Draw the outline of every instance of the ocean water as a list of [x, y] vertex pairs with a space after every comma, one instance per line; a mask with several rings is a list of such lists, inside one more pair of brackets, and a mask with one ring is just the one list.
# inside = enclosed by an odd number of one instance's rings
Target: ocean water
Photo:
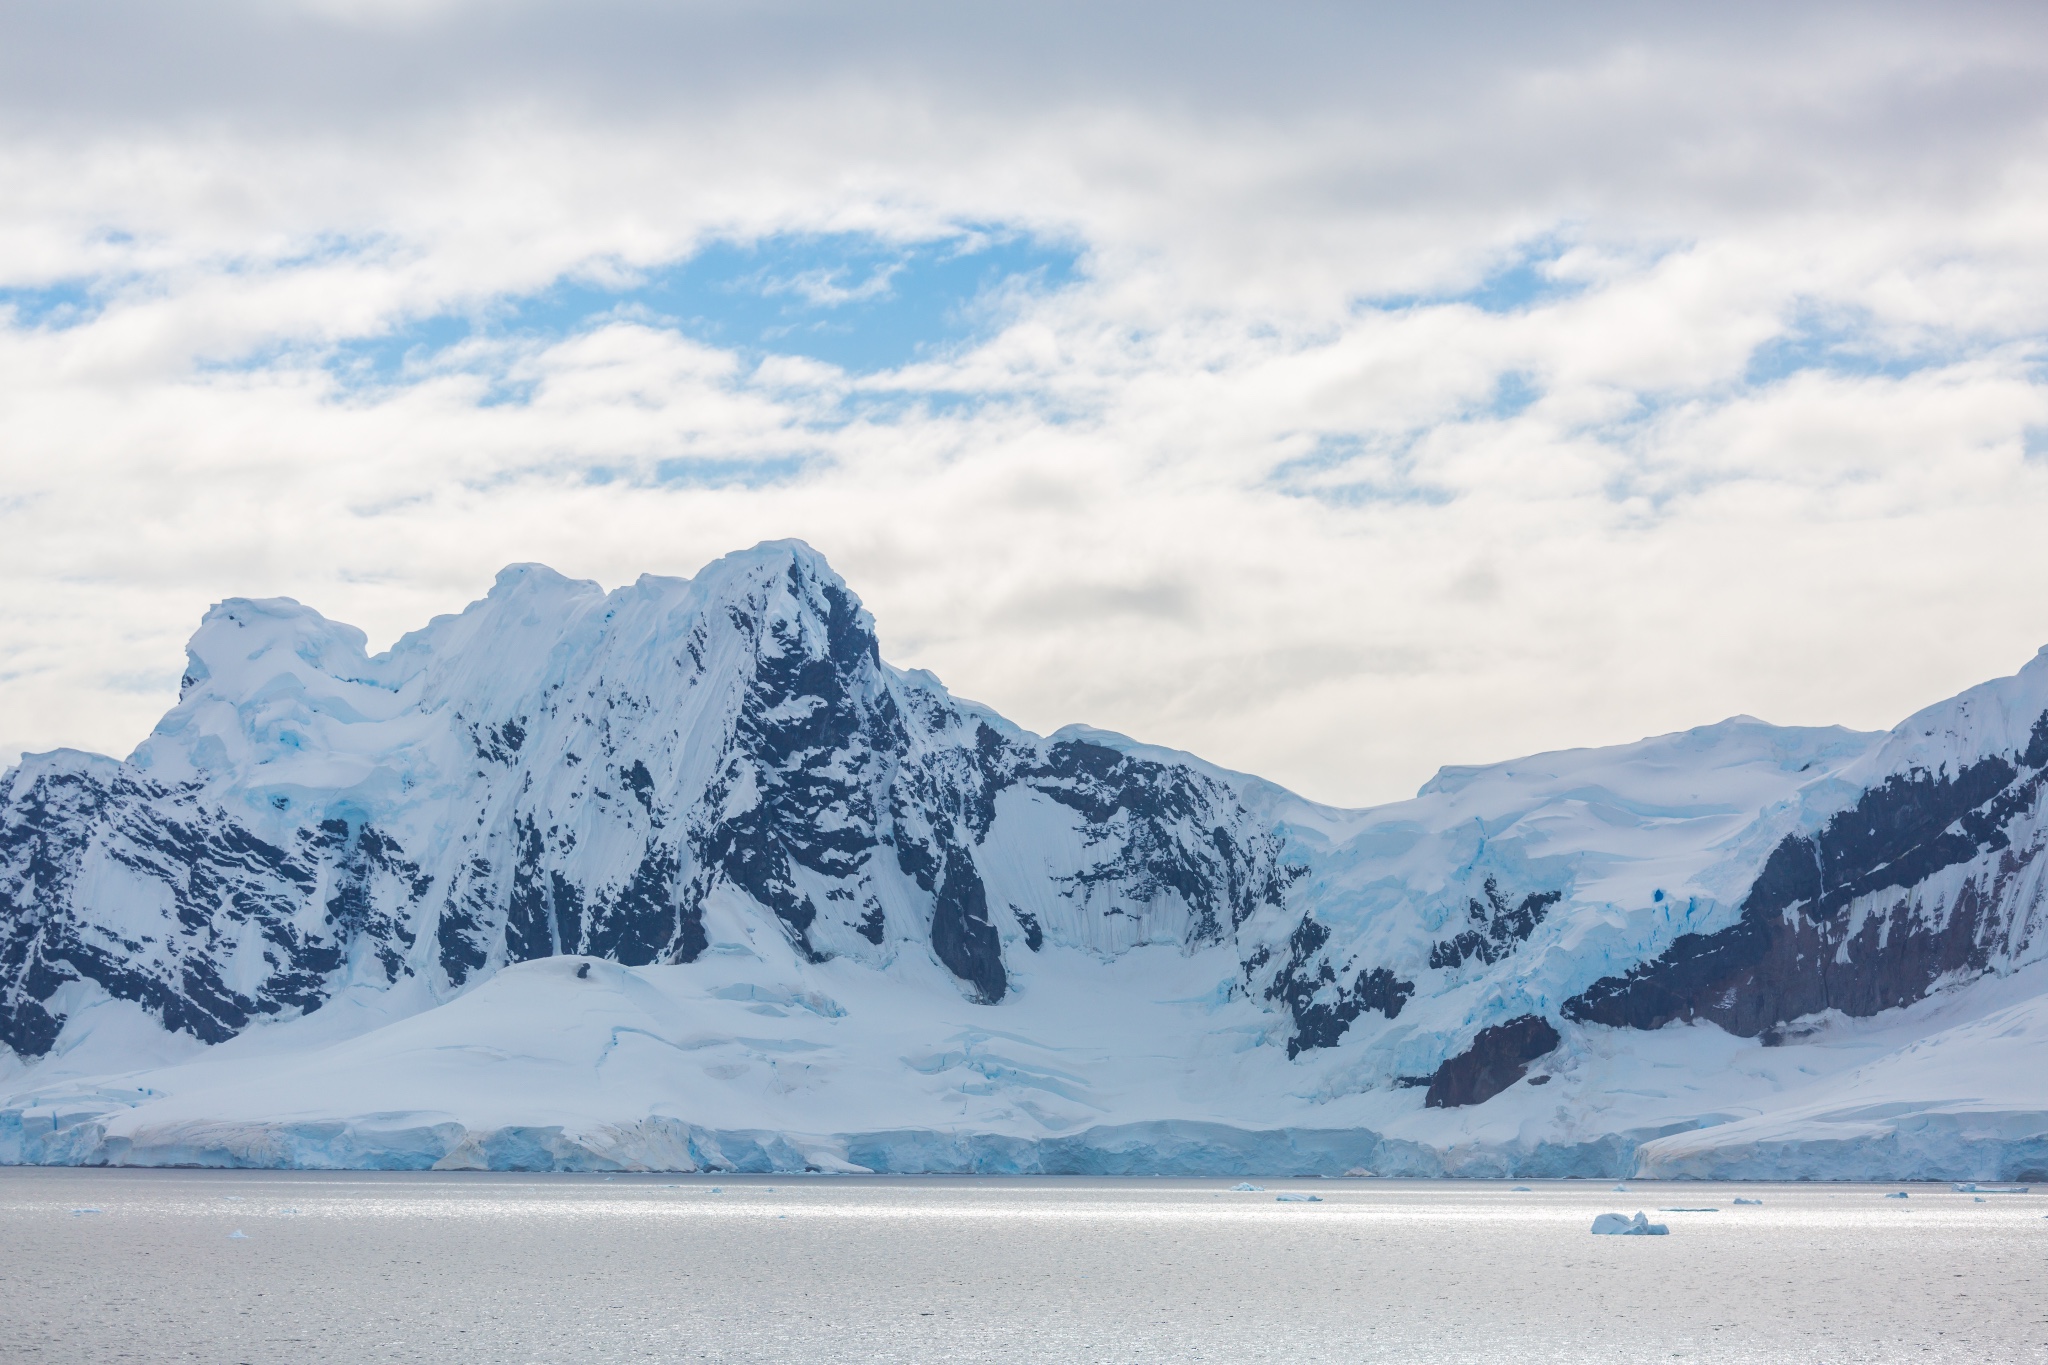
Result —
[[[2048, 1193], [1959, 1195], [1945, 1186], [1610, 1184], [1261, 1179], [1262, 1192], [1233, 1192], [1225, 1180], [620, 1176], [82, 1170], [0, 1169], [0, 1361], [19, 1362], [770, 1362], [793, 1365], [857, 1362], [1646, 1362], [2048, 1361]], [[1595, 1214], [1643, 1210], [1671, 1227], [1668, 1237], [1592, 1237]]]

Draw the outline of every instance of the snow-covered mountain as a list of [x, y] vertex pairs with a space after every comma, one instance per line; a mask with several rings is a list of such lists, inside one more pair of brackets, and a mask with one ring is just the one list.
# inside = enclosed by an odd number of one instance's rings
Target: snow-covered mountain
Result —
[[1190, 757], [1077, 726], [1043, 738], [882, 659], [872, 619], [814, 550], [783, 541], [609, 593], [531, 565], [505, 570], [488, 597], [370, 657], [361, 633], [288, 600], [223, 602], [193, 636], [179, 702], [126, 762], [70, 751], [26, 757], [0, 790], [0, 1160], [366, 1165], [1444, 1172], [2048, 1176], [2048, 935], [2043, 935], [2042, 776], [2048, 769], [2048, 657], [1880, 733], [1776, 727], [1745, 718], [1623, 746], [1442, 771], [1410, 802], [1339, 811]]

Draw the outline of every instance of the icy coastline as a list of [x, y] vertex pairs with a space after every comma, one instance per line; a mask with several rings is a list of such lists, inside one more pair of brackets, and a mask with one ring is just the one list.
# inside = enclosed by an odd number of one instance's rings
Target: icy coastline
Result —
[[1553, 1179], [1643, 1178], [1733, 1182], [1814, 1181], [1849, 1182], [2042, 1179], [2048, 1168], [2048, 1113], [2002, 1114], [1983, 1126], [1940, 1125], [1858, 1139], [1789, 1138], [1773, 1143], [1702, 1144], [1710, 1130], [1690, 1130], [1684, 1159], [1674, 1159], [1658, 1136], [1621, 1135], [1583, 1144], [1467, 1145], [1445, 1151], [1363, 1130], [1250, 1130], [1181, 1121], [1112, 1125], [1055, 1138], [913, 1130], [824, 1135], [710, 1129], [660, 1118], [577, 1131], [554, 1125], [472, 1130], [453, 1122], [390, 1116], [361, 1121], [169, 1125], [111, 1137], [102, 1120], [0, 1110], [0, 1164], [247, 1169], [891, 1174], [1230, 1177], [1247, 1175], [1340, 1177], [1364, 1167], [1385, 1178]]

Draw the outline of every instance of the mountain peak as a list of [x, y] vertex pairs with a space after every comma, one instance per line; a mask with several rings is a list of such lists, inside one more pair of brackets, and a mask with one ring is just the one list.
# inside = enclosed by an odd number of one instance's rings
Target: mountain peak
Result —
[[573, 579], [544, 564], [536, 562], [518, 562], [506, 566], [497, 573], [487, 598], [511, 596], [522, 591], [545, 593], [602, 591], [593, 581]]
[[[585, 1096], [628, 1127], [681, 1094], [748, 1127], [937, 1124], [1010, 1154], [1104, 1117], [1361, 1132], [1384, 1123], [1408, 1153], [1471, 1150], [1449, 1109], [1484, 1105], [1540, 1150], [1498, 1158], [1566, 1168], [1650, 1131], [1769, 1101], [1728, 1049], [1912, 1007], [1940, 984], [1944, 1010], [1982, 978], [2013, 977], [2048, 953], [2038, 894], [2048, 773], [2048, 672], [2038, 663], [1923, 712], [1888, 734], [1771, 726], [1747, 717], [1629, 743], [1442, 770], [1416, 799], [1362, 812], [1317, 808], [1261, 780], [1085, 725], [1039, 736], [881, 659], [873, 618], [814, 547], [782, 539], [724, 556], [690, 578], [645, 576], [612, 592], [533, 563], [507, 566], [485, 597], [366, 658], [363, 633], [288, 599], [228, 599], [194, 633], [181, 699], [127, 763], [65, 751], [27, 759], [0, 784], [0, 1039], [23, 1065], [148, 1027], [213, 1044], [258, 1026], [318, 1044], [314, 1011], [371, 1009], [448, 1066], [540, 1055], [602, 999], [643, 1009], [546, 1074], [599, 1066]], [[1707, 1064], [1671, 1104], [1595, 1091], [1640, 1048], [1630, 1034], [1679, 1019], [1720, 1026]], [[527, 1125], [542, 1101], [484, 1080], [498, 1124]], [[1605, 1137], [1553, 1122], [1565, 1099], [1617, 1126]], [[0, 1106], [0, 1161], [28, 1137]], [[1704, 1029], [1663, 1034], [1656, 1056], [1678, 1057]], [[61, 1148], [98, 1160], [86, 1123]], [[452, 1149], [436, 1135], [409, 1146], [437, 1161]], [[339, 1117], [406, 1110], [390, 1097]]]

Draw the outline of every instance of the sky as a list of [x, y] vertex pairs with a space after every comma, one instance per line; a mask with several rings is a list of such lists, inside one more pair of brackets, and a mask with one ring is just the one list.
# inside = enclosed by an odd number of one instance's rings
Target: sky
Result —
[[790, 535], [821, 549], [877, 617], [883, 653], [1041, 732], [1079, 721], [1184, 749], [1338, 805], [1402, 799], [1441, 766], [1635, 739], [1733, 716], [1874, 728], [2027, 661], [2048, 639], [2048, 15], [2031, 5], [906, 3], [379, 0], [0, 1], [0, 757], [66, 745], [125, 756], [175, 698], [184, 641], [212, 601], [288, 595], [369, 632], [373, 649], [481, 595], [504, 564], [534, 560], [611, 587]]

